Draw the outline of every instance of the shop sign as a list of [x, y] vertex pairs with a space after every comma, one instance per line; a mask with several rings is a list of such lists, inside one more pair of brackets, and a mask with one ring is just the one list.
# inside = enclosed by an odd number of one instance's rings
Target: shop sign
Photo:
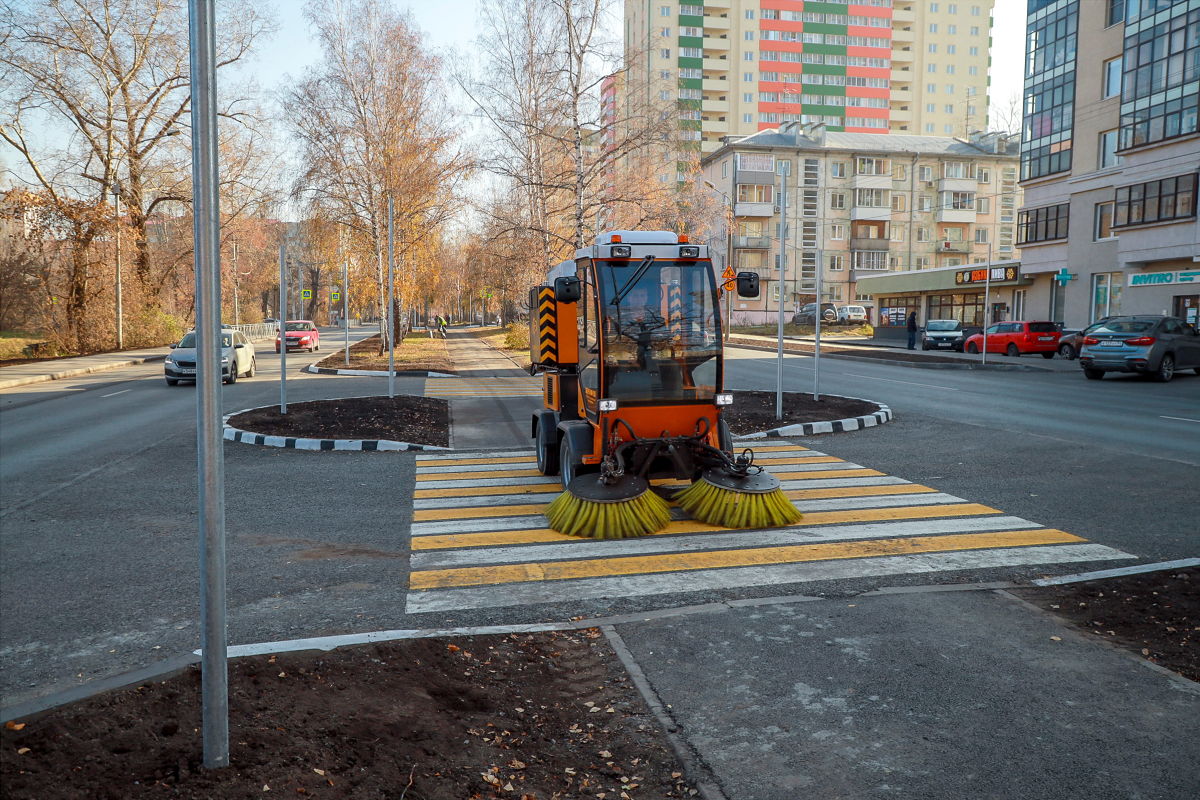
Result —
[[898, 307], [885, 307], [881, 309], [881, 319], [884, 325], [902, 325], [906, 323], [906, 307], [902, 306]]
[[[962, 285], [988, 282], [988, 267], [983, 267], [959, 271], [955, 273], [955, 285]], [[1020, 278], [1019, 268], [1015, 266], [998, 266], [990, 268], [990, 280], [994, 282], [1007, 281], [1014, 281]]]
[[1200, 286], [1200, 270], [1184, 270], [1186, 271], [1138, 273], [1130, 275], [1128, 285], [1134, 287], [1154, 286], [1180, 284], [1190, 284], [1194, 286]]

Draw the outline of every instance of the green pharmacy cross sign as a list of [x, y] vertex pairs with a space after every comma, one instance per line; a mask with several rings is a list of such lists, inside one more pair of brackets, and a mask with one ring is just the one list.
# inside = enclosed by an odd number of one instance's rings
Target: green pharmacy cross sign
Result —
[[1075, 279], [1077, 276], [1068, 272], [1066, 268], [1064, 267], [1057, 273], [1053, 275], [1054, 280], [1058, 281], [1060, 286], [1065, 287], [1069, 281]]

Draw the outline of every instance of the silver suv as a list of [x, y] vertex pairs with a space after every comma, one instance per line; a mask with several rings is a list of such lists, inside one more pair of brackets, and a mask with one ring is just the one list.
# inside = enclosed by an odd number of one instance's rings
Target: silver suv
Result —
[[1106, 372], [1131, 372], [1152, 375], [1162, 383], [1171, 380], [1177, 370], [1192, 368], [1200, 375], [1200, 337], [1194, 327], [1175, 317], [1141, 315], [1114, 317], [1090, 329], [1083, 341], [1079, 357], [1085, 376], [1089, 379], [1101, 379]]

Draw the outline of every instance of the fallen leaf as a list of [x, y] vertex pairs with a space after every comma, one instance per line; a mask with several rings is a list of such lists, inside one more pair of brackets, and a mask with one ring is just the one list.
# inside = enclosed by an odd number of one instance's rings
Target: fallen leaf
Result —
[[678, 778], [682, 777], [682, 773], [678, 772], [672, 772], [671, 775], [672, 778]]
[[635, 766], [638, 765], [641, 759], [639, 758], [636, 758], [632, 759], [631, 764]]
[[615, 709], [611, 707], [605, 709], [606, 713], [615, 713]]
[[607, 751], [608, 750], [604, 750], [599, 753], [599, 755], [603, 758], [611, 758], [612, 756], [611, 752]]
[[315, 768], [314, 767], [314, 772], [319, 775], [323, 776], [325, 775], [325, 771], [321, 769]]
[[588, 701], [584, 703], [584, 705], [590, 708], [596, 705], [593, 701]]
[[510, 781], [504, 785], [503, 789], [510, 792], [514, 790], [512, 785]]
[[270, 791], [270, 789], [269, 785], [264, 784], [263, 789], [264, 792]]
[[297, 792], [300, 794], [307, 794], [306, 790], [302, 787], [297, 787]]
[[564, 768], [564, 771], [569, 775], [575, 775], [576, 773], [575, 769], [571, 768]]
[[19, 731], [25, 727], [25, 723], [16, 723], [12, 721], [8, 721], [5, 725], [5, 729]]
[[460, 648], [452, 644], [451, 644], [449, 645], [448, 646], [448, 651], [451, 652], [459, 652]]
[[601, 711], [602, 710], [598, 707], [593, 706], [589, 709], [589, 713], [597, 713]]
[[1143, 655], [1149, 655], [1150, 651], [1146, 648], [1143, 648], [1141, 651]]
[[282, 678], [286, 676], [286, 673], [284, 672], [280, 672], [282, 673], [279, 673], [278, 677]]
[[509, 762], [508, 766], [513, 769], [520, 770], [526, 767], [525, 763], [515, 759]]
[[1062, 641], [1062, 638], [1058, 636], [1054, 636], [1050, 637], [1052, 641]]
[[523, 713], [525, 709], [520, 707], [518, 707], [514, 710], [518, 713]]
[[23, 747], [17, 750], [18, 754], [22, 755], [31, 751], [31, 749], [27, 747]]

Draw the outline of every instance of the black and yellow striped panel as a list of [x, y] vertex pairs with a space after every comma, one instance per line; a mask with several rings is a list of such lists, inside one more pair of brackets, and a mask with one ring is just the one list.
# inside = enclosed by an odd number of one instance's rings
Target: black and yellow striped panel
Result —
[[677, 338], [681, 337], [683, 332], [683, 309], [682, 288], [677, 284], [671, 284], [668, 289], [668, 319], [670, 322], [670, 329], [672, 337]]
[[557, 329], [555, 293], [553, 287], [543, 287], [539, 290], [537, 307], [538, 321], [538, 331], [536, 357], [539, 364], [552, 364], [557, 362]]

